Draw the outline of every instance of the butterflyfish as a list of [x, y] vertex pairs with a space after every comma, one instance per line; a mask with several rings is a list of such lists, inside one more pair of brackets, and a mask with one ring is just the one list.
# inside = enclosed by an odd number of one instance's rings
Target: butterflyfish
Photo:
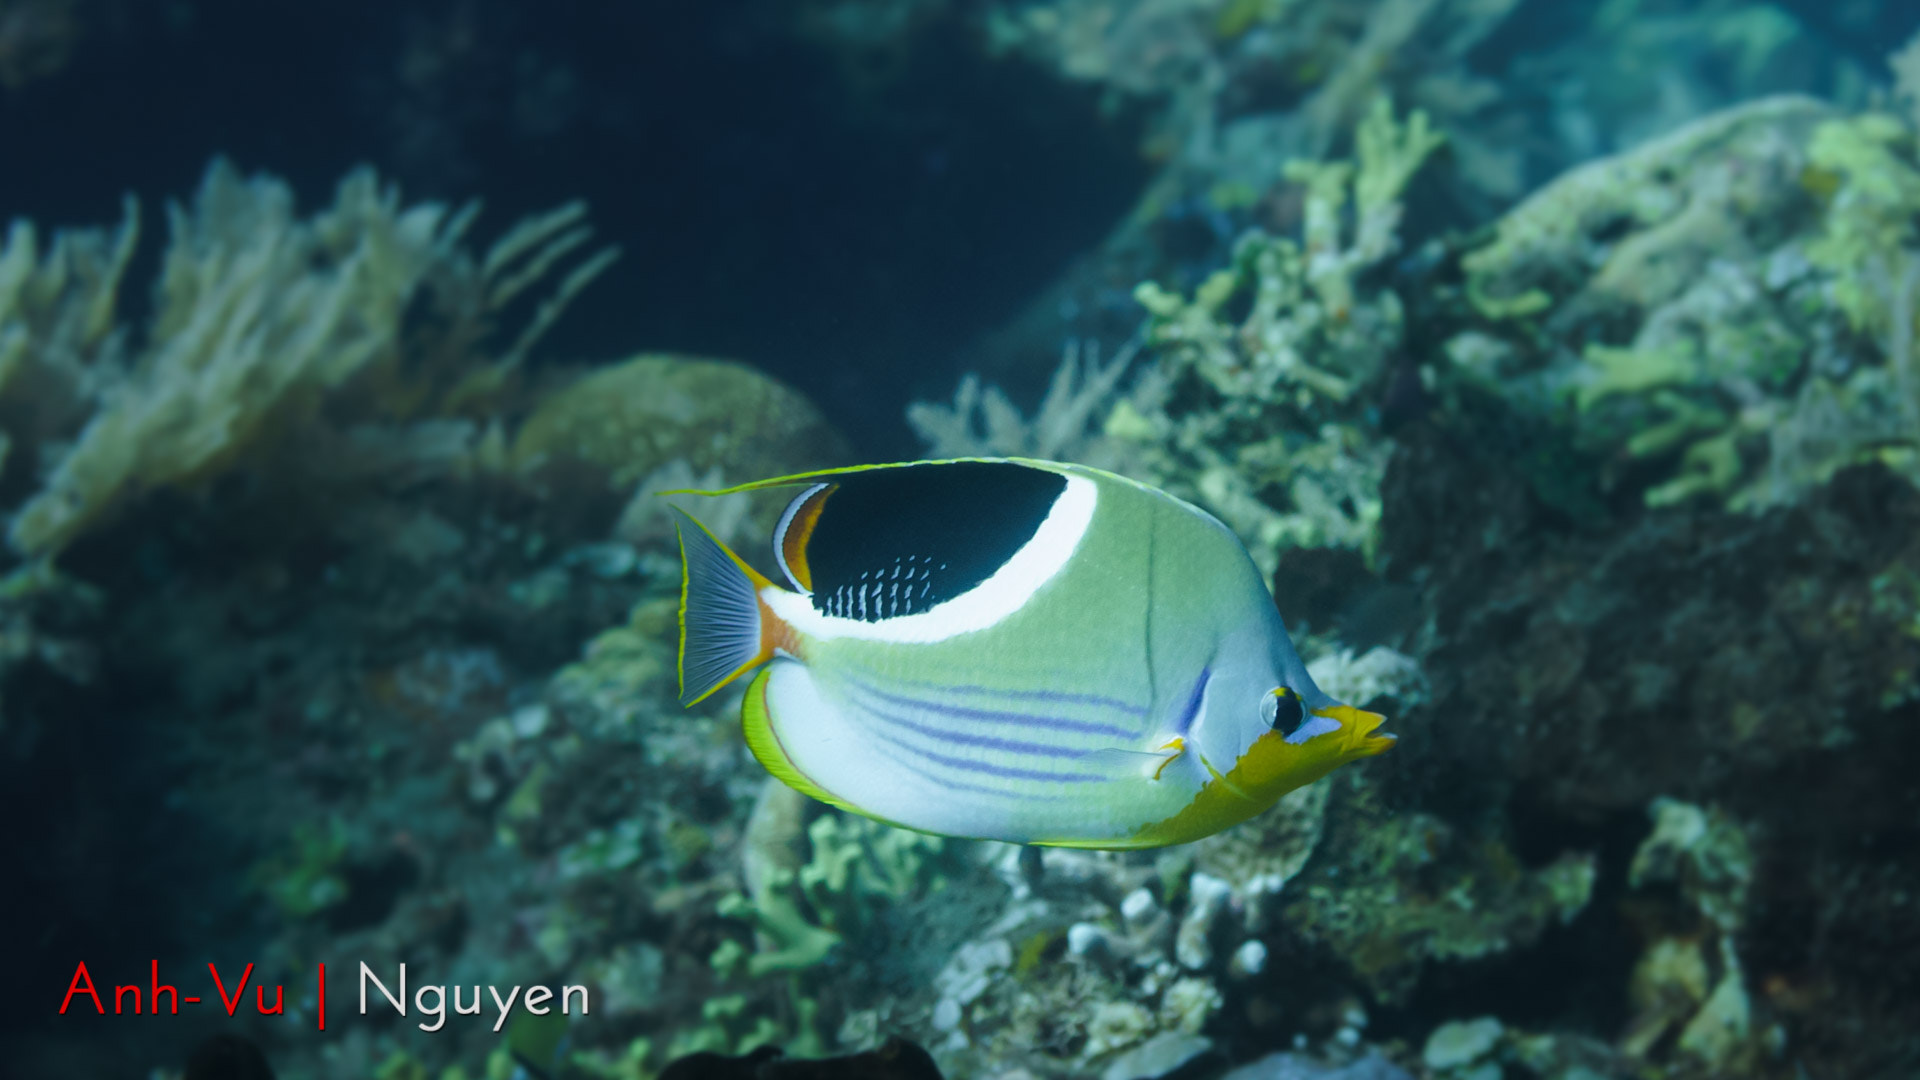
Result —
[[690, 515], [676, 509], [682, 557], [679, 668], [681, 701], [690, 706], [757, 668], [743, 700], [743, 725], [749, 749], [771, 774], [811, 797], [892, 825], [948, 836], [1100, 849], [1148, 848], [1193, 841], [1243, 821], [1350, 760], [1381, 753], [1394, 739], [1374, 732], [1384, 718], [1333, 700], [1309, 678], [1257, 567], [1233, 533], [1206, 512], [1157, 489], [1090, 467], [1024, 459], [966, 459], [867, 466], [796, 474], [700, 495], [798, 486], [772, 537], [781, 585], [757, 572]]

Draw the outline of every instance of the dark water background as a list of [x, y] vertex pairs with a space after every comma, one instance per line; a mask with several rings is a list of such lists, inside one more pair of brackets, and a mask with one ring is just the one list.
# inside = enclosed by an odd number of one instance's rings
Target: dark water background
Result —
[[[304, 6], [213, 1], [126, 5], [60, 76], [10, 93], [0, 114], [13, 166], [0, 175], [0, 208], [52, 224], [111, 220], [130, 189], [149, 201], [190, 191], [215, 154], [289, 178], [306, 207], [323, 202], [346, 169], [370, 162], [412, 201], [486, 199], [482, 233], [575, 198], [586, 199], [599, 232], [628, 255], [570, 314], [549, 352], [595, 358], [643, 347], [746, 359], [795, 383], [879, 454], [910, 451], [901, 404], [948, 389], [977, 337], [1010, 318], [1077, 253], [1098, 242], [1136, 198], [1150, 171], [1134, 152], [1130, 117], [1102, 115], [1094, 96], [1015, 63], [986, 63], [962, 18], [920, 32], [904, 55], [876, 55], [871, 76], [785, 31], [761, 6], [732, 0], [694, 4], [372, 2]], [[885, 95], [866, 93], [867, 79], [885, 80]]]

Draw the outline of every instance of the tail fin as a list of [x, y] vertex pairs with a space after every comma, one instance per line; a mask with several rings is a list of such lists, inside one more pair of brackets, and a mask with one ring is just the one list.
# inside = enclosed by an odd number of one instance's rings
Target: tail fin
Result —
[[680, 542], [683, 566], [680, 618], [679, 667], [680, 698], [684, 706], [695, 705], [743, 673], [772, 658], [771, 634], [766, 633], [765, 620], [771, 617], [761, 603], [757, 592], [770, 582], [740, 559], [695, 519], [676, 507], [676, 529]]

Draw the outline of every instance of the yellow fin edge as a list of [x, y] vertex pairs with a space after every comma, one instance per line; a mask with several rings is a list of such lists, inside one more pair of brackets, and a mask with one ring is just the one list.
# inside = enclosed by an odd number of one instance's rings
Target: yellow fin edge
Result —
[[773, 668], [769, 667], [757, 676], [748, 688], [743, 706], [742, 725], [747, 744], [755, 757], [772, 776], [803, 794], [844, 811], [862, 816], [891, 827], [924, 832], [872, 813], [824, 790], [794, 765], [773, 729], [770, 711], [766, 699], [767, 687]]
[[719, 489], [676, 489], [657, 492], [656, 496], [689, 495], [713, 497], [786, 486], [791, 486], [871, 471], [919, 466], [966, 463], [1015, 464], [1057, 472], [1061, 469], [1058, 463], [1015, 457], [962, 457], [956, 458], [882, 463], [817, 470], [765, 479]]

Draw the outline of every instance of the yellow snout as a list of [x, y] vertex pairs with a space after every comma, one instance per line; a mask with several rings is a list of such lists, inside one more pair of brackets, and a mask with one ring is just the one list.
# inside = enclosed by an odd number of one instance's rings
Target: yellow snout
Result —
[[1378, 754], [1395, 745], [1397, 738], [1390, 734], [1373, 734], [1386, 721], [1384, 716], [1345, 705], [1341, 705], [1313, 711], [1313, 715], [1336, 720], [1343, 727], [1337, 738], [1343, 761]]

